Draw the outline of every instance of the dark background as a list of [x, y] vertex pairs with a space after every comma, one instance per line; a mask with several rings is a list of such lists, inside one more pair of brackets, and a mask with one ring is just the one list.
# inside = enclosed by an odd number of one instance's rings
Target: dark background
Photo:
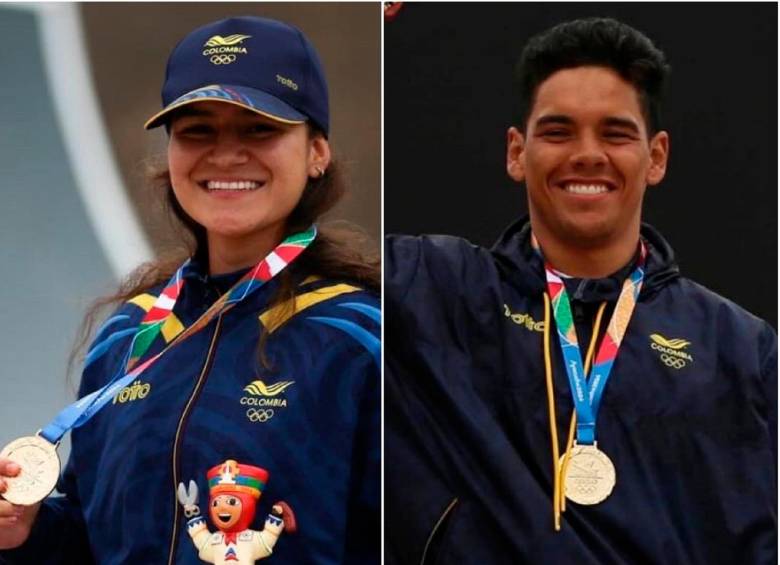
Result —
[[625, 22], [646, 34], [666, 53], [672, 72], [662, 120], [670, 136], [670, 161], [665, 180], [645, 194], [644, 220], [656, 226], [673, 246], [684, 275], [733, 300], [777, 327], [777, 5], [773, 3], [749, 4], [648, 4], [554, 3], [457, 4], [405, 3], [395, 19], [385, 24], [384, 61], [384, 233], [444, 233], [461, 235], [481, 245], [491, 245], [508, 223], [527, 211], [525, 188], [509, 180], [505, 170], [505, 139], [512, 115], [511, 69], [529, 37], [562, 21], [587, 16], [610, 16]]

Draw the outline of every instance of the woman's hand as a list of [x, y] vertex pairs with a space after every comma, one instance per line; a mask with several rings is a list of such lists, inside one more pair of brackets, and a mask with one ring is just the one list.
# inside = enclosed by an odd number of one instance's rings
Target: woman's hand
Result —
[[[4, 499], [0, 499], [0, 549], [11, 549], [21, 545], [27, 540], [41, 504], [39, 503], [29, 506], [14, 505]], [[0, 494], [6, 491], [7, 487], [4, 477], [13, 477], [18, 475], [21, 470], [19, 465], [6, 459], [0, 459]]]

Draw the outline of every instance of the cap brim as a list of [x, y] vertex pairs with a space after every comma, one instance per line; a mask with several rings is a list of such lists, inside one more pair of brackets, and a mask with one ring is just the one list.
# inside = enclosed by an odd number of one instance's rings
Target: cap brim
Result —
[[237, 105], [259, 114], [275, 121], [288, 124], [299, 124], [307, 121], [307, 117], [279, 99], [262, 91], [242, 86], [228, 85], [209, 85], [184, 94], [172, 102], [162, 110], [150, 118], [144, 125], [145, 130], [152, 129], [167, 123], [172, 111], [183, 106], [198, 102], [213, 101]]

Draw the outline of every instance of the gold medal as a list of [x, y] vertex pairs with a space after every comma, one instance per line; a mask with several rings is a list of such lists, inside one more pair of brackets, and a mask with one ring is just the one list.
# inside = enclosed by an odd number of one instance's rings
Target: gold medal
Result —
[[[611, 493], [616, 483], [616, 474], [614, 466], [608, 456], [598, 449], [596, 445], [575, 445], [571, 449], [567, 465], [563, 470], [563, 475], [565, 495], [570, 501], [583, 505], [595, 505], [606, 499]], [[564, 466], [565, 454], [560, 459], [561, 466]]]
[[37, 435], [17, 439], [6, 445], [0, 453], [0, 458], [5, 458], [18, 464], [22, 469], [16, 477], [3, 477], [8, 489], [1, 496], [11, 503], [21, 505], [31, 505], [41, 501], [54, 490], [60, 473], [60, 462], [55, 445]]

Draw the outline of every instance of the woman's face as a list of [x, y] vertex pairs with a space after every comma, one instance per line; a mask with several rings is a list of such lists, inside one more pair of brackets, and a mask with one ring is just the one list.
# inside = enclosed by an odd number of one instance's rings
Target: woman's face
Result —
[[237, 242], [270, 237], [277, 243], [283, 235], [286, 219], [297, 204], [309, 177], [318, 177], [318, 169], [325, 170], [329, 164], [330, 154], [327, 140], [321, 136], [310, 137], [306, 124], [282, 124], [236, 105], [222, 102], [198, 102], [186, 106], [172, 118], [168, 154], [171, 181], [176, 198], [186, 213], [207, 230], [210, 240], [216, 236]]

